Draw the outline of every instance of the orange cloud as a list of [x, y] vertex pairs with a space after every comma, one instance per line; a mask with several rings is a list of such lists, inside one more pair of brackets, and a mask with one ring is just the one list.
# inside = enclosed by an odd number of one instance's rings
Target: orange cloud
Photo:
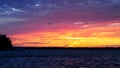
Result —
[[29, 47], [27, 46], [34, 47], [106, 47], [113, 46], [117, 47], [115, 46], [120, 46], [120, 26], [107, 26], [107, 23], [106, 26], [103, 26], [89, 27], [90, 26], [92, 25], [90, 23], [88, 27], [88, 28], [83, 28], [75, 27], [68, 29], [63, 29], [65, 28], [60, 29], [56, 29], [52, 31], [45, 31], [39, 32], [39, 31], [28, 33], [20, 34], [16, 34], [9, 37], [13, 38], [17, 38], [15, 39], [11, 39], [13, 40], [13, 44], [16, 46]]

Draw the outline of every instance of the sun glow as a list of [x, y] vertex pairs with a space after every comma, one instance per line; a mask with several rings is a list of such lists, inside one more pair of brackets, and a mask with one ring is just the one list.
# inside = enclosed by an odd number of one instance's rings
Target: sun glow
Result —
[[17, 45], [24, 47], [116, 47], [120, 46], [120, 26], [111, 26], [109, 25], [105, 27], [101, 26], [94, 27], [90, 27], [93, 25], [89, 25], [89, 27], [85, 28], [74, 27], [70, 29], [69, 28], [67, 29], [57, 29], [50, 31], [37, 31], [29, 33], [17, 34], [10, 36], [12, 38], [13, 42], [14, 45], [19, 46]]
[[[86, 34], [86, 33], [87, 30], [72, 31], [62, 32], [37, 32], [22, 34], [18, 34], [10, 37], [15, 38], [14, 40], [13, 38], [13, 44], [17, 45], [21, 45], [25, 47], [27, 46], [38, 47], [106, 47], [116, 45], [116, 46], [120, 45], [120, 38], [118, 37], [114, 37], [114, 36], [112, 37], [112, 35], [115, 35], [113, 34], [117, 35], [116, 33], [112, 32], [100, 32], [96, 31], [92, 32], [89, 32], [90, 31], [89, 28], [87, 33], [88, 33], [90, 34]], [[110, 35], [111, 37], [109, 37]]]

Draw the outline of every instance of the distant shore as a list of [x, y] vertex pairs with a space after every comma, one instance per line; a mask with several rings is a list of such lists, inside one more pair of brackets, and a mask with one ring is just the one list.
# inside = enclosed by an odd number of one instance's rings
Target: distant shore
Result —
[[14, 47], [14, 49], [120, 49], [120, 47]]
[[119, 50], [120, 48], [120, 47], [14, 47], [11, 49], [4, 49], [0, 50], [0, 51], [5, 50], [72, 50], [70, 49], [75, 50]]

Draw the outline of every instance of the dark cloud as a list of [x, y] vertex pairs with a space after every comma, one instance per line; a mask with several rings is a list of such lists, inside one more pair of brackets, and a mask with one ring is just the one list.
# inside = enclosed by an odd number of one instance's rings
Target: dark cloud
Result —
[[46, 44], [46, 43], [34, 42], [26, 42], [24, 43], [21, 44]]
[[[65, 24], [70, 24], [76, 22], [97, 22], [113, 20], [119, 20], [120, 18], [120, 0], [0, 0], [0, 31], [4, 32], [11, 29], [11, 30], [16, 31], [25, 30], [34, 30], [34, 28], [37, 29], [39, 29], [35, 27], [44, 27], [41, 25], [45, 23], [48, 24], [52, 24], [47, 22], [51, 21], [55, 24], [59, 22], [61, 22]], [[33, 24], [29, 21], [33, 20], [32, 21], [36, 20], [36, 18], [38, 22], [35, 21]], [[28, 25], [31, 24], [33, 25]], [[58, 24], [57, 26], [59, 26]], [[45, 27], [47, 27], [46, 25]], [[22, 32], [24, 31], [20, 31]]]
[[[71, 18], [69, 19], [74, 18], [72, 19], [76, 18], [80, 18], [82, 20], [95, 20], [93, 19], [98, 20], [107, 20], [116, 19], [120, 18], [120, 7], [119, 9], [120, 5], [120, 0], [68, 0], [70, 1], [66, 0], [59, 0], [61, 1], [55, 0], [1, 0], [0, 3], [0, 15], [4, 17], [4, 16], [7, 17], [36, 17], [53, 15], [57, 17], [59, 17], [57, 16], [64, 18], [62, 17]], [[61, 16], [58, 15], [62, 14], [61, 15]], [[69, 17], [66, 17], [67, 16]]]

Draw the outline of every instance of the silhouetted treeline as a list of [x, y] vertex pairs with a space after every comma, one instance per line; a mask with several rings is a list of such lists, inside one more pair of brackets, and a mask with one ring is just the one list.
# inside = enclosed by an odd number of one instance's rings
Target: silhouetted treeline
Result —
[[5, 35], [1, 35], [0, 33], [0, 50], [8, 49], [12, 49], [13, 48], [11, 40]]

